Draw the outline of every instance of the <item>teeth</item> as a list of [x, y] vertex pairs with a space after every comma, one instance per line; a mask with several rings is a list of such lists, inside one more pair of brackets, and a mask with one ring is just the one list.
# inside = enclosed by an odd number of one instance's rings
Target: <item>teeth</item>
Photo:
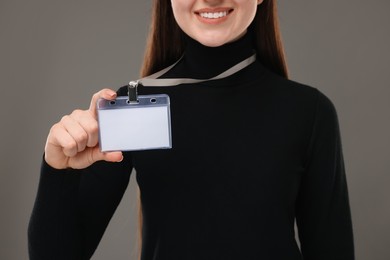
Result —
[[222, 12], [218, 12], [212, 13], [211, 12], [205, 13], [200, 13], [200, 16], [204, 18], [213, 19], [221, 18], [227, 15], [229, 13], [226, 11]]

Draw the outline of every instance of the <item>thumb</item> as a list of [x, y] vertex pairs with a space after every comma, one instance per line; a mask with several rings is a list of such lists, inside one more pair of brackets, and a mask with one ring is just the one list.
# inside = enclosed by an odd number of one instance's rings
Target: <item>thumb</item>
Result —
[[84, 151], [78, 154], [74, 157], [70, 157], [68, 161], [68, 167], [70, 167], [76, 169], [83, 169], [89, 166], [98, 161], [105, 160], [103, 161], [114, 162], [120, 162], [124, 159], [123, 158], [122, 152], [106, 152], [108, 153], [101, 152], [99, 147], [97, 146], [98, 147], [84, 149]]
[[122, 152], [111, 152], [107, 153], [104, 153], [104, 160], [110, 162], [121, 162], [123, 160], [123, 156]]
[[101, 152], [99, 148], [100, 147], [94, 147], [92, 153], [93, 162], [102, 160], [110, 162], [120, 162], [123, 160], [123, 156], [122, 152], [118, 151], [112, 152]]

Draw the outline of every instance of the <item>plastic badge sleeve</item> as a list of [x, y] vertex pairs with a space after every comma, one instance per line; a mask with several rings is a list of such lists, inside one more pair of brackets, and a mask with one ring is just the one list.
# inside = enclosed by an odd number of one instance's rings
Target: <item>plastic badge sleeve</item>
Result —
[[167, 149], [172, 148], [171, 126], [170, 103], [169, 96], [164, 94], [158, 95], [139, 95], [137, 103], [130, 103], [127, 96], [119, 97], [114, 101], [99, 99], [97, 103], [99, 130], [99, 143], [101, 151], [129, 151], [159, 149]]

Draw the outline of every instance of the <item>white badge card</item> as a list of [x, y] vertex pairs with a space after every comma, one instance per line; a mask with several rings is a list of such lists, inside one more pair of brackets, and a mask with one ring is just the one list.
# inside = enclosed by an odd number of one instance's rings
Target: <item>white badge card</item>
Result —
[[129, 151], [159, 149], [168, 149], [172, 147], [171, 134], [170, 104], [169, 95], [161, 94], [159, 95], [140, 95], [137, 102], [129, 102], [128, 96], [119, 97], [114, 101], [99, 99], [97, 103], [99, 130], [99, 142], [101, 151], [105, 152], [110, 151]]

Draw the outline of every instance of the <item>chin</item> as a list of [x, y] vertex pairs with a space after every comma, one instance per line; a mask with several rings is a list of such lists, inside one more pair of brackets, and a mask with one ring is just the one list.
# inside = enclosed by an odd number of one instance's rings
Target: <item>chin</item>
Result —
[[209, 47], [218, 47], [223, 45], [226, 43], [221, 43], [217, 42], [219, 43], [211, 42], [199, 42], [203, 45]]
[[195, 38], [195, 40], [196, 40], [203, 45], [209, 47], [218, 47], [223, 45], [227, 43], [233, 41], [228, 39], [224, 39], [218, 38], [219, 39], [211, 38], [213, 39], [207, 38]]
[[200, 43], [205, 46], [212, 47], [218, 47], [237, 40], [243, 36], [246, 32], [246, 30], [242, 33], [237, 35], [233, 35], [230, 33], [215, 33], [215, 32], [208, 35], [198, 35], [198, 37], [193, 37], [193, 39], [194, 39]]

